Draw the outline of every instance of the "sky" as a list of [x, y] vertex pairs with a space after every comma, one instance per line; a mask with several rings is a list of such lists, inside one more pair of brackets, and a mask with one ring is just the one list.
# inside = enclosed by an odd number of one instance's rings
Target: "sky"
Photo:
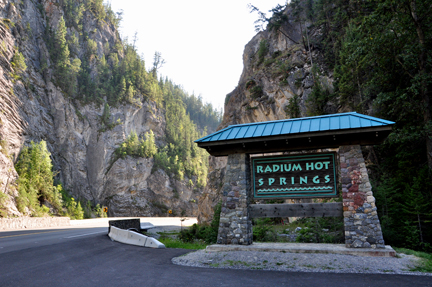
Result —
[[250, 13], [249, 2], [270, 16], [269, 10], [279, 4], [284, 5], [286, 0], [220, 0], [216, 1], [202, 0], [166, 0], [162, 1], [150, 0], [105, 0], [105, 4], [110, 2], [113, 12], [123, 11], [123, 19], [120, 26], [120, 33], [123, 40], [127, 38], [129, 43], [133, 42], [134, 36], [137, 32], [137, 38], [135, 46], [144, 59], [148, 70], [152, 67], [154, 52], [159, 51], [165, 63], [159, 71], [159, 75], [166, 76], [176, 84], [181, 85], [186, 92], [202, 97], [204, 103], [212, 103], [213, 107], [219, 110], [223, 108], [225, 96], [235, 88], [241, 75], [243, 67], [243, 62], [242, 58], [244, 47], [256, 34], [254, 21], [259, 18], [257, 13]]

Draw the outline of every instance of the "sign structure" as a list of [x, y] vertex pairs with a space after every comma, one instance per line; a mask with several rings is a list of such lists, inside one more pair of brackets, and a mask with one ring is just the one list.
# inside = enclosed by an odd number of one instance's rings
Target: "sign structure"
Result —
[[253, 186], [254, 198], [268, 199], [275, 198], [336, 197], [337, 195], [337, 182], [335, 168], [335, 153], [318, 153], [314, 154], [289, 156], [261, 157], [252, 157]]

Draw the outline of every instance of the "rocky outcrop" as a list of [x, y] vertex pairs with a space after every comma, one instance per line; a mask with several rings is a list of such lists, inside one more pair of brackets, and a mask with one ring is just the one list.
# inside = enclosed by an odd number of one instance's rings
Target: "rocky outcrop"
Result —
[[[298, 101], [299, 116], [306, 116], [312, 113], [308, 99], [315, 82], [318, 82], [327, 89], [332, 90], [332, 74], [326, 74], [324, 67], [320, 65], [322, 56], [319, 50], [314, 49], [313, 45], [308, 45], [305, 30], [312, 25], [307, 22], [297, 22], [291, 14], [291, 10], [288, 7], [285, 11], [289, 19], [277, 30], [266, 30], [260, 32], [246, 45], [243, 56], [244, 68], [237, 87], [231, 93], [227, 95], [224, 116], [221, 128], [234, 124], [284, 119], [292, 117], [289, 111], [290, 100], [296, 97]], [[307, 29], [311, 40], [319, 37], [319, 29]], [[312, 61], [317, 68], [315, 75], [312, 70]], [[326, 109], [336, 111], [330, 104]]]
[[[166, 215], [169, 209], [180, 215], [197, 215], [197, 201], [200, 191], [188, 185], [189, 178], [180, 181], [168, 175], [162, 170], [154, 168], [154, 160], [150, 158], [134, 158], [116, 159], [114, 151], [132, 131], [141, 136], [152, 129], [159, 147], [164, 145], [165, 117], [164, 112], [151, 101], [146, 101], [139, 104], [122, 104], [110, 109], [110, 121], [121, 123], [110, 129], [101, 130], [101, 118], [104, 109], [103, 105], [93, 104], [82, 105], [80, 102], [67, 97], [60, 87], [55, 85], [53, 75], [54, 71], [50, 68], [48, 46], [44, 39], [43, 34], [48, 25], [55, 29], [64, 12], [58, 1], [28, 1], [0, 1], [0, 144], [0, 198], [5, 208], [0, 216], [21, 216], [15, 205], [17, 172], [13, 169], [22, 147], [32, 141], [45, 140], [52, 155], [54, 169], [59, 171], [58, 178], [72, 195], [78, 198], [107, 206], [111, 216], [145, 216]], [[97, 45], [97, 53], [102, 56], [106, 42], [112, 45], [119, 41], [119, 35], [114, 26], [97, 20], [91, 12], [84, 12], [83, 29]], [[23, 54], [27, 67], [26, 71], [19, 76], [13, 77], [15, 72], [11, 61], [18, 50]], [[74, 52], [81, 56], [85, 51], [85, 43], [81, 43]], [[72, 28], [68, 28], [68, 36], [79, 33]]]
[[[243, 71], [237, 86], [226, 98], [223, 120], [219, 129], [235, 124], [276, 120], [313, 115], [313, 104], [308, 100], [316, 83], [320, 84], [322, 88], [330, 92], [333, 88], [332, 73], [327, 73], [325, 68], [322, 64], [322, 56], [319, 50], [314, 49], [313, 45], [308, 45], [308, 36], [312, 42], [318, 41], [320, 36], [319, 29], [308, 29], [308, 35], [306, 35], [306, 28], [311, 27], [311, 23], [297, 21], [292, 14], [291, 8], [287, 7], [284, 12], [289, 18], [278, 30], [265, 30], [258, 33], [245, 47], [243, 55]], [[199, 213], [199, 220], [209, 221], [213, 214], [209, 205], [214, 206], [221, 198], [221, 188], [220, 184], [223, 180], [224, 173], [220, 172], [216, 177], [214, 173], [209, 174], [208, 187], [200, 200]], [[225, 169], [227, 158], [212, 158], [210, 162], [214, 172]], [[329, 113], [339, 111], [330, 101], [323, 108]], [[316, 67], [316, 71], [312, 71], [312, 62]]]
[[222, 195], [220, 191], [222, 187], [225, 174], [226, 170], [227, 161], [227, 157], [214, 157], [210, 156], [209, 165], [210, 167], [208, 177], [208, 183], [199, 199], [198, 210], [198, 222], [208, 222], [212, 220], [214, 211], [214, 207], [222, 200]]

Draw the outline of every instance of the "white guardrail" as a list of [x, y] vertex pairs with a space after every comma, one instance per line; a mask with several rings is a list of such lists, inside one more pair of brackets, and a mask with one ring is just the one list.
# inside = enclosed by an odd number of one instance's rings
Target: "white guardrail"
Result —
[[123, 243], [133, 245], [154, 248], [165, 248], [165, 245], [160, 242], [154, 238], [150, 237], [144, 235], [131, 230], [126, 230], [111, 226], [109, 236], [113, 241], [117, 241]]

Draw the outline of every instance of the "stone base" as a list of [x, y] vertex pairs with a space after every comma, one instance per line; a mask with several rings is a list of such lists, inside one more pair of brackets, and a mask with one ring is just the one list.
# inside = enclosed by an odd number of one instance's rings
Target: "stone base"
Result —
[[385, 248], [380, 222], [378, 216], [374, 198], [366, 167], [360, 146], [356, 145], [352, 146], [344, 146], [339, 148], [340, 170], [341, 168], [340, 178], [342, 186], [343, 208], [346, 247], [351, 248]]
[[250, 189], [250, 173], [249, 156], [246, 154], [233, 154], [228, 156], [228, 160], [226, 172], [224, 179], [222, 204], [217, 241], [218, 244], [234, 244], [247, 245], [252, 243], [252, 223], [248, 213], [248, 204]]

